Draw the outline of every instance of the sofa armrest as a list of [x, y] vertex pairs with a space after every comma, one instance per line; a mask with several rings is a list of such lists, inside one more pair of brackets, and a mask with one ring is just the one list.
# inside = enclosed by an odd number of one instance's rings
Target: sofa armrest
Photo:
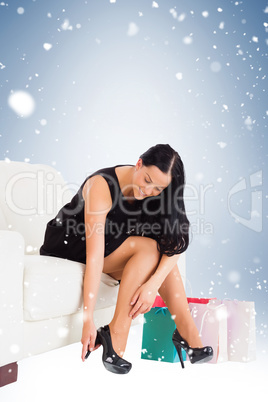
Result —
[[23, 297], [23, 279], [24, 257], [24, 240], [21, 234], [17, 232], [5, 230], [0, 230], [0, 367], [9, 363], [17, 361], [23, 357]]

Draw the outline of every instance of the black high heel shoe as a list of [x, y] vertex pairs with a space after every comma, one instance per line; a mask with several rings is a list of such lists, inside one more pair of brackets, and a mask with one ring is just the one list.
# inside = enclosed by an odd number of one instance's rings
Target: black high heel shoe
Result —
[[[125, 374], [129, 372], [132, 368], [132, 364], [118, 356], [114, 350], [112, 344], [110, 330], [108, 325], [104, 326], [105, 327], [100, 327], [97, 331], [97, 335], [95, 343], [95, 346], [99, 344], [103, 345], [103, 351], [102, 360], [104, 365], [107, 370], [117, 374]], [[90, 355], [90, 351], [88, 351], [85, 357], [86, 359]]]
[[173, 343], [176, 348], [181, 364], [182, 368], [184, 368], [184, 364], [182, 354], [182, 348], [185, 350], [189, 357], [190, 361], [192, 364], [197, 363], [197, 364], [204, 363], [210, 361], [213, 357], [213, 348], [209, 346], [208, 346], [201, 348], [191, 348], [186, 341], [182, 338], [177, 329], [175, 329], [172, 338]]

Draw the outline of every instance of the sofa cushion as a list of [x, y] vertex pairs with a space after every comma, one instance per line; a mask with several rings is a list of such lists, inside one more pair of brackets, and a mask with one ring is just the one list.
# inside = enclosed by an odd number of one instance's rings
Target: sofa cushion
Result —
[[[82, 308], [83, 300], [83, 296], [82, 292], [83, 286], [83, 280], [85, 268], [84, 264], [60, 258], [35, 255], [25, 255], [24, 278], [24, 298], [23, 302], [24, 316], [24, 320], [29, 321], [37, 321], [76, 313]], [[115, 305], [119, 286], [119, 282], [106, 274], [102, 273], [98, 296], [96, 303], [95, 310], [101, 309]]]
[[20, 232], [23, 236], [25, 241], [25, 254], [39, 254], [39, 249], [43, 243], [46, 226], [48, 222], [55, 216], [61, 207], [71, 200], [72, 197], [79, 187], [78, 185], [69, 186], [65, 183], [61, 174], [55, 168], [41, 164], [32, 164], [23, 162], [11, 161], [0, 161], [0, 208], [5, 220], [0, 216], [0, 220], [1, 228], [4, 224], [11, 230]]

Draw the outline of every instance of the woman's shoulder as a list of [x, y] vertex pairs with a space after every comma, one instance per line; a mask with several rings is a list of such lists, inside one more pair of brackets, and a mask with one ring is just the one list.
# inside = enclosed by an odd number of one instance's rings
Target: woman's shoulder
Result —
[[86, 195], [91, 187], [95, 182], [95, 188], [99, 187], [98, 188], [98, 192], [102, 191], [104, 193], [108, 196], [109, 195], [113, 200], [116, 193], [119, 189], [119, 182], [117, 173], [121, 173], [124, 169], [130, 166], [135, 166], [133, 165], [123, 165], [118, 165], [113, 166], [109, 167], [106, 167], [99, 169], [87, 177], [81, 186], [82, 195], [85, 200]]
[[100, 198], [100, 199], [105, 198], [109, 200], [110, 202], [111, 198], [110, 189], [106, 179], [100, 174], [96, 174], [92, 175], [91, 176], [87, 178], [82, 187], [82, 195], [85, 201], [89, 195], [90, 191], [96, 194], [96, 196]]

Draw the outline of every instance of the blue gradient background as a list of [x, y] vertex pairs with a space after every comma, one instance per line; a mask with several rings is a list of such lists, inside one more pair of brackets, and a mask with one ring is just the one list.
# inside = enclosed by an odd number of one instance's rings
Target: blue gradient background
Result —
[[[20, 0], [0, 3], [0, 61], [5, 68], [0, 69], [0, 158], [52, 165], [60, 171], [67, 182], [78, 187], [87, 175], [99, 168], [119, 164], [135, 164], [140, 154], [156, 143], [168, 143], [178, 151], [184, 161], [187, 179], [186, 204], [193, 230], [193, 237], [187, 253], [187, 295], [224, 298], [255, 301], [259, 353], [267, 353], [267, 173], [266, 169], [268, 108], [266, 92], [267, 56], [267, 1], [198, 1], [158, 0], [158, 8], [152, 7], [152, 1], [117, 0], [113, 5], [107, 0], [89, 1], [75, 0], [42, 1]], [[33, 96], [37, 105], [34, 113], [27, 118], [19, 117], [8, 105], [8, 98], [12, 90], [25, 90]], [[250, 221], [252, 193], [258, 190], [262, 202], [254, 213], [257, 226], [250, 228], [236, 221], [228, 209], [228, 194], [244, 177], [247, 188], [232, 195], [230, 205], [232, 212]], [[256, 187], [250, 187], [250, 176], [257, 172], [263, 177]], [[139, 29], [135, 36], [127, 35], [129, 23], [135, 23]], [[67, 18], [73, 30], [63, 30], [62, 25]], [[210, 65], [220, 63], [220, 71], [214, 72]], [[191, 44], [186, 45], [182, 39], [189, 36], [193, 39]], [[51, 51], [44, 50], [43, 43], [52, 43]], [[18, 7], [24, 7], [24, 14], [17, 14]], [[207, 188], [202, 202], [201, 188]], [[40, 122], [43, 118], [48, 122], [44, 127]], [[176, 78], [177, 72], [182, 74], [181, 81]], [[185, 13], [183, 22], [177, 19]], [[207, 19], [201, 14], [208, 10]]]

